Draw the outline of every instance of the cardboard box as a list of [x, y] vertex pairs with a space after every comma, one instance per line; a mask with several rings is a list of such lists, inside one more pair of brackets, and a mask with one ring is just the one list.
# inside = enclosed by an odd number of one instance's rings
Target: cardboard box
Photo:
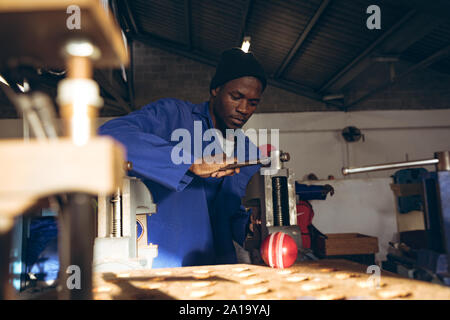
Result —
[[315, 247], [315, 254], [321, 257], [332, 256], [355, 255], [365, 255], [379, 253], [378, 238], [356, 233], [337, 233], [335, 234], [326, 234], [327, 238], [321, 235], [317, 236]]

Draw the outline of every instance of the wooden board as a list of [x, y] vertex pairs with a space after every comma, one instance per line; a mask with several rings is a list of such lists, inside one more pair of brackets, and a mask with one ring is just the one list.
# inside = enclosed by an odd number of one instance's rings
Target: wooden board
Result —
[[122, 181], [124, 174], [125, 150], [123, 146], [110, 137], [94, 137], [85, 146], [77, 146], [68, 138], [62, 138], [55, 141], [39, 141], [35, 139], [26, 142], [20, 139], [5, 139], [0, 142], [0, 176], [2, 180], [0, 184], [0, 217], [12, 217], [21, 213], [40, 198], [55, 194], [74, 192], [84, 192], [94, 194], [106, 194], [111, 193], [122, 185]]
[[450, 299], [450, 288], [426, 282], [402, 278], [388, 272], [381, 272], [380, 286], [371, 286], [371, 279], [372, 273], [367, 273], [367, 266], [345, 260], [322, 260], [310, 262], [302, 262], [283, 270], [263, 266], [242, 264], [143, 270], [124, 271], [119, 273], [94, 273], [94, 299], [100, 300], [111, 299], [129, 299], [133, 300], [148, 299], [195, 299], [234, 300], [271, 299], [275, 300], [286, 299], [292, 300], [299, 299], [353, 299], [357, 300], [366, 299], [374, 300], [391, 299]]
[[369, 236], [356, 233], [339, 233], [337, 234], [325, 234], [329, 238], [321, 237], [317, 238], [317, 254], [321, 256], [355, 255], [368, 254], [373, 254], [379, 252], [378, 243], [378, 238]]
[[[99, 48], [102, 54], [100, 59], [94, 63], [96, 67], [120, 67], [121, 64], [128, 65], [128, 58], [126, 48], [123, 41], [120, 29], [111, 14], [107, 14], [99, 1], [83, 0], [2, 0], [0, 4], [0, 40], [5, 44], [0, 51], [0, 64], [5, 63], [13, 64], [19, 62], [27, 62], [37, 67], [58, 68], [65, 68], [65, 62], [61, 54], [62, 46], [70, 39], [86, 38]], [[67, 8], [72, 5], [80, 7], [80, 29], [68, 29], [67, 20], [71, 15], [72, 11], [67, 12]]]

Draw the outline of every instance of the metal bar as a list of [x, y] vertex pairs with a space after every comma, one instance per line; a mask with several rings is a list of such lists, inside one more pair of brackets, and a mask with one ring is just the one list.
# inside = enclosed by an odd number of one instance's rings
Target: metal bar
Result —
[[359, 173], [375, 171], [394, 169], [400, 168], [421, 166], [437, 164], [440, 161], [437, 159], [428, 159], [424, 160], [420, 160], [403, 162], [390, 163], [366, 166], [357, 168], [342, 168], [342, 174], [345, 175]]
[[31, 99], [27, 95], [17, 94], [8, 86], [4, 85], [0, 85], [0, 88], [2, 88], [6, 96], [13, 104], [17, 111], [19, 115], [23, 115], [23, 121], [28, 121], [29, 124], [36, 138], [42, 140], [47, 140], [46, 132], [42, 123], [37, 114], [36, 110], [33, 108]]
[[240, 47], [243, 40], [244, 34], [246, 30], [249, 16], [253, 2], [252, 0], [246, 0], [244, 4], [243, 13], [242, 17], [241, 24], [237, 38], [238, 39], [236, 45], [236, 46]]
[[118, 189], [111, 199], [112, 207], [112, 217], [111, 222], [112, 220], [111, 233], [111, 237], [122, 237], [122, 231], [123, 227], [122, 220], [122, 210], [121, 193], [120, 189]]
[[127, 19], [130, 23], [132, 27], [134, 33], [137, 34], [139, 33], [139, 29], [138, 28], [132, 12], [129, 6], [128, 1], [121, 1], [121, 3], [123, 3], [125, 7]]
[[85, 300], [92, 299], [92, 272], [93, 250], [95, 234], [95, 214], [91, 195], [79, 193], [67, 194], [68, 204], [66, 205], [58, 218], [59, 227], [58, 236], [58, 247], [60, 262], [60, 266], [58, 290], [58, 299]]
[[15, 298], [10, 295], [13, 293], [13, 288], [9, 282], [10, 276], [10, 253], [11, 249], [13, 232], [13, 228], [7, 230], [0, 230], [0, 300], [12, 299]]
[[135, 105], [135, 101], [134, 80], [134, 60], [133, 62], [134, 56], [133, 42], [130, 38], [129, 43], [129, 44], [130, 65], [127, 69], [127, 81], [129, 100], [132, 111], [136, 109]]
[[275, 74], [275, 78], [278, 78], [282, 76], [285, 70], [292, 60], [294, 56], [295, 56], [299, 49], [306, 39], [311, 31], [317, 23], [319, 19], [322, 15], [329, 4], [330, 4], [331, 0], [324, 0], [306, 27], [300, 35], [293, 47], [291, 49], [287, 56], [284, 60], [281, 66], [280, 66]]
[[280, 79], [276, 79], [270, 78], [268, 80], [268, 84], [275, 87], [306, 97], [322, 103], [326, 105], [330, 105], [336, 107], [340, 110], [343, 110], [343, 105], [332, 101], [324, 101], [323, 96], [319, 94], [313, 89], [300, 85], [292, 83], [292, 82]]
[[374, 94], [383, 90], [389, 87], [393, 84], [399, 81], [409, 75], [413, 72], [417, 70], [425, 68], [450, 54], [450, 45], [447, 45], [446, 47], [440, 50], [429, 57], [414, 65], [398, 76], [392, 81], [390, 80], [384, 83], [378, 87], [359, 98], [350, 103], [345, 106], [347, 110], [351, 107], [365, 100]]
[[49, 139], [54, 139], [58, 138], [58, 132], [57, 125], [55, 121], [56, 117], [56, 113], [52, 102], [50, 98], [46, 95], [40, 92], [35, 92], [31, 97], [34, 107], [37, 112], [39, 116], [46, 134]]
[[422, 181], [422, 189], [424, 210], [424, 215], [425, 229], [427, 230], [429, 243], [430, 245], [429, 249], [436, 252], [444, 252], [444, 245], [445, 241], [443, 236], [440, 219], [440, 210], [438, 196], [438, 181], [436, 172], [431, 172], [426, 175]]
[[224, 171], [232, 169], [238, 168], [255, 165], [260, 165], [264, 167], [269, 166], [270, 166], [270, 158], [263, 158], [265, 159], [260, 159], [251, 161], [247, 161], [238, 163], [233, 163], [226, 166], [218, 170], [220, 171]]
[[441, 171], [437, 172], [438, 184], [438, 202], [440, 205], [441, 228], [443, 236], [445, 252], [446, 252], [448, 261], [447, 270], [450, 273], [450, 171]]
[[[374, 42], [359, 55], [348, 64], [340, 71], [323, 85], [318, 91], [323, 92], [333, 85], [338, 82], [344, 81], [344, 84], [340, 84], [339, 88], [343, 87], [347, 83], [366, 68], [371, 63], [370, 59], [367, 59], [375, 50], [378, 47], [390, 36], [397, 30], [411, 20], [412, 16], [415, 14], [415, 10], [410, 11], [401, 19], [393, 26], [387, 31], [385, 32]], [[350, 79], [344, 79], [344, 77], [348, 77]]]

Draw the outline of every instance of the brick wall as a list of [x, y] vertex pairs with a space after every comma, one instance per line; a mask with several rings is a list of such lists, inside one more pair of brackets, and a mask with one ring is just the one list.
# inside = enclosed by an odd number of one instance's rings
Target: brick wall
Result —
[[[214, 67], [156, 48], [147, 46], [139, 42], [134, 42], [134, 67], [136, 102], [137, 108], [161, 98], [172, 97], [199, 103], [205, 101], [209, 98], [209, 83], [215, 71]], [[437, 109], [450, 108], [450, 75], [427, 69], [414, 73], [388, 89], [375, 94], [365, 101], [351, 108], [352, 111], [360, 110], [419, 109]], [[334, 111], [338, 109], [327, 106], [323, 103], [269, 85], [264, 93], [262, 100], [257, 112], [301, 112], [324, 111]], [[374, 65], [356, 78], [345, 90], [347, 94], [347, 101], [351, 101], [378, 86], [389, 78], [389, 65], [380, 63]], [[396, 69], [399, 74], [410, 65], [403, 62], [397, 64]]]
[[[136, 103], [137, 108], [161, 98], [170, 97], [186, 100], [196, 103], [200, 103], [209, 99], [209, 85], [215, 71], [214, 67], [197, 62], [162, 50], [157, 48], [147, 46], [138, 42], [134, 42], [134, 71]], [[268, 86], [265, 91], [260, 105], [257, 112], [281, 112], [304, 111], [326, 111], [327, 109], [324, 104], [279, 88]]]
[[146, 46], [138, 42], [134, 42], [134, 63], [135, 103], [137, 108], [142, 106], [157, 99], [170, 97], [184, 100], [188, 100], [194, 103], [199, 103], [208, 99], [209, 93], [209, 84], [215, 70], [213, 67], [179, 56], [164, 51], [159, 49]]
[[[381, 110], [394, 109], [398, 110], [413, 109], [446, 109], [450, 108], [450, 75], [439, 72], [433, 69], [428, 68], [414, 72], [387, 88], [373, 95], [350, 110]], [[378, 63], [370, 67], [351, 82], [347, 91], [347, 98], [350, 102], [379, 86], [389, 79], [389, 68], [388, 64]], [[395, 64], [396, 75], [399, 75], [413, 64], [405, 62], [399, 62]]]

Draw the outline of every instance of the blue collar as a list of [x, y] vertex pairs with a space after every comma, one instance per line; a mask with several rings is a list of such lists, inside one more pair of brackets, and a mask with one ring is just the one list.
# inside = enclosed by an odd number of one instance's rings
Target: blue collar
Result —
[[194, 105], [194, 107], [192, 111], [193, 113], [198, 114], [208, 120], [210, 126], [213, 128], [213, 125], [212, 118], [209, 111], [209, 101], [206, 101], [206, 102], [199, 104]]

